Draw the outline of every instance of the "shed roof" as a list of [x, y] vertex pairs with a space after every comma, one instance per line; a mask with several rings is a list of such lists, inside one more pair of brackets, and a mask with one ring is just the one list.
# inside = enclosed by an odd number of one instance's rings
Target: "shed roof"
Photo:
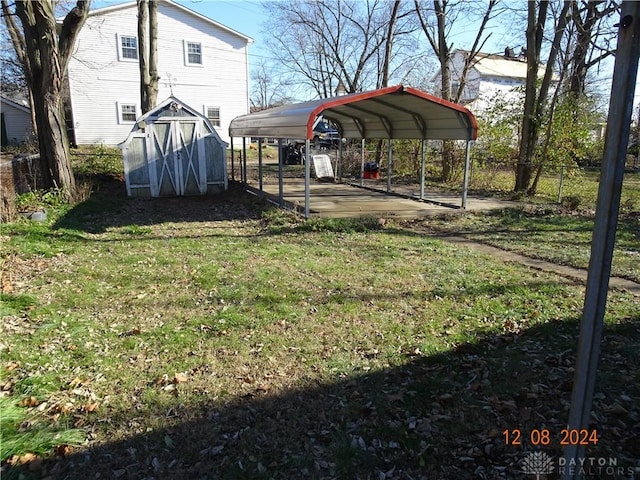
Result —
[[322, 118], [335, 122], [343, 138], [439, 139], [475, 140], [477, 136], [477, 122], [472, 113], [466, 108], [414, 88], [397, 85], [376, 90], [287, 105], [237, 117], [230, 122], [229, 132], [231, 137], [313, 138], [313, 126]]
[[23, 104], [19, 103], [16, 101], [11, 99], [4, 96], [0, 96], [0, 101], [8, 106], [9, 106], [26, 113], [30, 113], [30, 109], [28, 105]]

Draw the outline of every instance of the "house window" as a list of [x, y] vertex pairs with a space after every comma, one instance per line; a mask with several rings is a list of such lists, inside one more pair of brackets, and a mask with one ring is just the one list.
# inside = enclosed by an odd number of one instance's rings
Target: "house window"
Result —
[[206, 107], [206, 116], [209, 120], [213, 126], [219, 127], [221, 126], [220, 115], [220, 107], [213, 107], [210, 106]]
[[202, 44], [195, 42], [185, 42], [185, 51], [186, 61], [187, 65], [202, 65]]
[[120, 104], [120, 123], [131, 123], [135, 122], [137, 117], [136, 114], [136, 104]]
[[138, 60], [138, 53], [137, 38], [133, 36], [120, 36], [120, 47], [121, 59], [130, 60]]

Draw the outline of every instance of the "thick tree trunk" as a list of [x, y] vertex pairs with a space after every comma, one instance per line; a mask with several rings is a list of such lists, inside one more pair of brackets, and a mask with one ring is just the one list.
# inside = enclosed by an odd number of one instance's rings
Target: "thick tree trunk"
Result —
[[516, 173], [515, 192], [521, 192], [526, 191], [530, 183], [532, 172], [532, 163], [534, 140], [536, 132], [535, 111], [536, 97], [537, 93], [536, 84], [538, 72], [538, 63], [539, 53], [537, 47], [537, 32], [540, 27], [537, 23], [536, 14], [536, 2], [528, 2], [528, 22], [526, 34], [527, 46], [527, 74], [525, 86], [525, 97], [522, 128], [522, 133], [518, 159], [518, 163], [516, 167]]
[[572, 0], [566, 0], [554, 26], [554, 33], [543, 79], [538, 90], [536, 86], [538, 77], [538, 67], [542, 45], [543, 36], [549, 2], [544, 0], [540, 2], [539, 10], [536, 17], [536, 2], [528, 2], [527, 53], [527, 75], [525, 89], [525, 99], [522, 128], [522, 134], [516, 174], [515, 192], [524, 192], [529, 190], [533, 169], [533, 160], [535, 156], [543, 115], [547, 107], [548, 96], [554, 74], [553, 67], [556, 61], [564, 32], [568, 23], [568, 13]]
[[148, 0], [137, 0], [138, 14], [138, 60], [140, 76], [140, 86], [141, 110], [143, 114], [151, 110], [147, 93], [147, 88], [150, 82], [149, 68], [148, 63], [147, 31], [148, 21]]
[[62, 188], [71, 197], [75, 194], [76, 184], [69, 160], [70, 156], [69, 145], [64, 114], [63, 95], [59, 92], [52, 93], [40, 91], [36, 87], [33, 92], [39, 148], [43, 177], [46, 183], [45, 187], [51, 187]]
[[63, 87], [64, 77], [75, 39], [88, 14], [89, 1], [78, 1], [76, 5], [65, 18], [61, 27], [57, 26], [53, 1], [18, 1], [14, 7], [22, 25], [24, 36], [16, 35], [23, 43], [26, 60], [22, 64], [28, 71], [27, 75], [34, 105], [41, 163], [46, 187], [54, 186], [63, 189], [70, 199], [75, 195], [76, 185], [70, 162], [69, 147], [63, 105], [64, 96]]
[[157, 67], [158, 61], [157, 43], [158, 33], [158, 22], [157, 18], [158, 0], [150, 0], [149, 11], [149, 74], [150, 80], [147, 93], [151, 107], [156, 107], [157, 101], [159, 76]]
[[138, 0], [138, 45], [140, 80], [141, 110], [143, 114], [151, 110], [156, 106], [158, 89], [157, 56], [157, 1], [151, 0]]

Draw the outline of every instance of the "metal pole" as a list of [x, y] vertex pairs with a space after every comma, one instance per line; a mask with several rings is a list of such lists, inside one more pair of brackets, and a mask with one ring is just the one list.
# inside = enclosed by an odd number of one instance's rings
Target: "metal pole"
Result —
[[338, 155], [336, 169], [337, 171], [338, 183], [342, 183], [342, 169], [343, 151], [343, 147], [342, 138], [339, 139], [338, 151]]
[[234, 158], [234, 150], [233, 137], [230, 137], [231, 158], [231, 173], [232, 181], [235, 181]]
[[467, 205], [467, 198], [469, 178], [470, 162], [470, 151], [472, 140], [468, 140], [466, 144], [465, 164], [464, 171], [463, 185], [462, 198], [462, 203], [461, 205], [462, 209], [466, 209]]
[[260, 136], [258, 139], [258, 167], [259, 187], [260, 195], [264, 194], [263, 193], [263, 174], [262, 151], [262, 139]]
[[[618, 33], [618, 44], [614, 69], [605, 145], [595, 218], [590, 261], [579, 340], [568, 426], [569, 430], [588, 429], [591, 411], [609, 282], [620, 200], [629, 134], [636, 78], [640, 53], [640, 2], [623, 1]], [[584, 446], [570, 445], [565, 448], [564, 456], [568, 466], [584, 457]], [[563, 478], [567, 480], [577, 478], [577, 472], [567, 469]]]
[[424, 200], [425, 186], [425, 176], [426, 164], [425, 139], [421, 139], [421, 167], [420, 190], [420, 200]]
[[306, 138], [305, 147], [305, 218], [310, 218], [310, 140]]
[[278, 156], [279, 162], [278, 171], [279, 193], [278, 195], [279, 203], [281, 207], [284, 205], [283, 186], [283, 165], [285, 158], [282, 149], [282, 140], [280, 137], [278, 140], [278, 152], [279, 150]]
[[559, 185], [557, 202], [559, 205], [562, 201], [563, 184], [564, 174], [564, 164], [562, 164], [561, 167], [559, 181]]
[[364, 137], [361, 141], [361, 159], [360, 180], [360, 184], [361, 188], [364, 184], [363, 181], [364, 177], [364, 173], [365, 153], [365, 141]]
[[246, 139], [247, 138], [243, 137], [243, 165], [241, 169], [242, 171], [241, 175], [242, 177], [242, 181], [245, 185], [248, 183], [247, 178], [247, 170], [246, 149]]
[[387, 183], [387, 192], [391, 192], [391, 187], [392, 165], [392, 140], [393, 139], [389, 138], [388, 155], [388, 162]]

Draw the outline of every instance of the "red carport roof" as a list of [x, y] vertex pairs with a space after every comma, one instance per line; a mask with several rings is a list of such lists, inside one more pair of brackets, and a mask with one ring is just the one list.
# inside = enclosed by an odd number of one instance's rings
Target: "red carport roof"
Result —
[[473, 114], [466, 108], [414, 88], [399, 85], [376, 90], [281, 106], [237, 117], [232, 120], [229, 129], [230, 137], [313, 138], [313, 127], [320, 116], [337, 124], [343, 138], [438, 139], [476, 140], [477, 136], [477, 123]]

